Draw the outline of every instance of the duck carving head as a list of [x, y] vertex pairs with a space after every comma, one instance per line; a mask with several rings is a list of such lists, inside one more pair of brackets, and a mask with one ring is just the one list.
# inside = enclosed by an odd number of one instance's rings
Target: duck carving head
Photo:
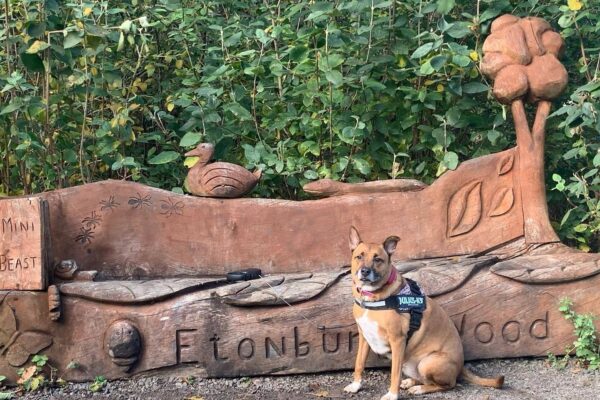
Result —
[[198, 163], [195, 165], [204, 165], [208, 163], [211, 159], [214, 153], [214, 145], [210, 143], [202, 143], [192, 150], [188, 151], [185, 155], [187, 157], [199, 157]]

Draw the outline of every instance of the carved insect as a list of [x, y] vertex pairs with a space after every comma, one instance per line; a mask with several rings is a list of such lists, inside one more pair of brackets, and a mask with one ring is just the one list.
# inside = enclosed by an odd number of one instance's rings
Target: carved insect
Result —
[[134, 208], [140, 208], [138, 207], [148, 206], [152, 205], [151, 198], [150, 194], [142, 197], [140, 193], [138, 191], [137, 196], [137, 197], [133, 196], [129, 198], [128, 204]]
[[183, 215], [183, 210], [184, 206], [181, 201], [174, 202], [170, 197], [166, 200], [161, 200], [161, 210], [160, 214], [165, 215], [168, 217], [172, 216], [174, 214], [179, 215]]
[[32, 331], [27, 331], [21, 332], [17, 330], [17, 323], [14, 311], [8, 304], [0, 305], [0, 356], [5, 356], [7, 361], [11, 366], [18, 367], [26, 363], [30, 356], [35, 354], [51, 345], [53, 340], [51, 336], [42, 332]]
[[82, 244], [87, 244], [91, 243], [91, 242], [94, 237], [94, 233], [92, 229], [93, 228], [89, 228], [81, 227], [80, 229], [80, 233], [75, 237], [75, 241]]
[[106, 200], [99, 201], [101, 206], [100, 211], [105, 211], [107, 210], [112, 212], [112, 211], [120, 205], [121, 204], [115, 201], [114, 195], [112, 195]]
[[101, 216], [97, 215], [96, 211], [92, 211], [90, 216], [86, 217], [82, 220], [82, 224], [86, 226], [87, 228], [94, 229], [99, 225], [100, 225], [102, 219]]

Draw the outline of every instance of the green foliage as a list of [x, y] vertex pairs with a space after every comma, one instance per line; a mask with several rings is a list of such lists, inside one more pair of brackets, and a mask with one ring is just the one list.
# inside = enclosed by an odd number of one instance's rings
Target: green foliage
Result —
[[552, 22], [566, 40], [567, 51], [563, 61], [570, 75], [570, 85], [548, 127], [547, 159], [550, 183], [553, 173], [565, 180], [564, 189], [550, 192], [551, 214], [562, 237], [578, 242], [582, 249], [598, 248], [598, 169], [598, 53], [600, 4], [583, 0], [579, 10], [569, 9], [564, 0], [510, 2], [451, 0], [252, 1], [240, 2], [173, 0], [114, 2], [102, 0], [75, 2], [12, 0], [0, 8], [0, 19], [9, 23], [0, 33], [0, 194], [18, 194], [36, 192], [108, 178], [124, 178], [180, 192], [186, 172], [181, 154], [202, 140], [216, 144], [216, 158], [263, 170], [263, 178], [253, 195], [302, 199], [301, 186], [312, 179], [327, 178], [353, 182], [409, 176], [429, 182], [463, 160], [502, 150], [514, 144], [513, 128], [506, 121], [507, 110], [491, 97], [488, 83], [479, 73], [481, 46], [493, 19], [503, 13], [540, 16]]
[[549, 355], [550, 361], [553, 365], [559, 368], [564, 368], [568, 363], [571, 354], [574, 353], [577, 363], [582, 366], [591, 370], [596, 370], [600, 368], [600, 343], [598, 339], [594, 322], [597, 317], [591, 314], [578, 314], [573, 309], [573, 304], [571, 300], [567, 298], [562, 298], [559, 304], [559, 310], [564, 316], [569, 321], [573, 324], [576, 339], [573, 344], [565, 349], [566, 354], [563, 358], [558, 358], [551, 354]]
[[98, 392], [102, 391], [105, 386], [106, 386], [107, 382], [106, 378], [102, 376], [96, 376], [93, 381], [89, 386], [89, 390], [95, 393]]
[[14, 396], [14, 392], [8, 391], [2, 391], [4, 384], [3, 386], [3, 381], [7, 380], [6, 379], [6, 376], [0, 375], [0, 400], [8, 400], [13, 398]]

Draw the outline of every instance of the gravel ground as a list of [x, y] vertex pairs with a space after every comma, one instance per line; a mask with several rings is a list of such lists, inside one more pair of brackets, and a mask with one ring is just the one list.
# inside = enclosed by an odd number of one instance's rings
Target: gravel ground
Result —
[[[264, 399], [298, 400], [303, 399], [378, 399], [387, 392], [389, 370], [369, 370], [365, 375], [365, 386], [359, 394], [351, 395], [343, 392], [343, 387], [351, 381], [351, 371], [342, 372], [274, 377], [259, 377], [232, 379], [198, 379], [177, 377], [165, 378], [148, 377], [108, 382], [101, 393], [91, 393], [88, 384], [70, 384], [62, 388], [49, 389], [33, 394], [29, 394], [18, 398], [24, 400], [87, 399], [148, 400], [152, 399], [169, 400], [209, 400]], [[550, 367], [545, 359], [514, 359], [512, 360], [492, 360], [470, 363], [471, 369], [482, 375], [491, 376], [501, 374], [505, 374], [505, 387], [500, 390], [485, 388], [467, 384], [460, 384], [452, 391], [421, 396], [411, 396], [401, 391], [401, 398], [480, 400], [503, 399], [556, 399], [585, 400], [600, 399], [600, 373], [587, 371], [572, 367], [560, 370]]]

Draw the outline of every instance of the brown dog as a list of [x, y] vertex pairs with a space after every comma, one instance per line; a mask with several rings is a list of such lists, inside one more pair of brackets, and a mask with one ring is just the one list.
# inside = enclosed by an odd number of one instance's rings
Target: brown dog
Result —
[[[383, 244], [363, 243], [356, 228], [350, 227], [350, 247], [352, 251], [351, 270], [355, 302], [353, 314], [358, 326], [360, 335], [353, 382], [343, 390], [355, 394], [361, 387], [361, 378], [370, 348], [376, 353], [391, 357], [391, 381], [388, 393], [380, 400], [397, 400], [399, 389], [407, 389], [412, 394], [421, 394], [447, 390], [454, 387], [459, 376], [470, 383], [499, 388], [503, 385], [504, 377], [484, 378], [477, 376], [463, 366], [464, 358], [461, 340], [456, 328], [444, 310], [434, 301], [428, 297], [411, 294], [409, 289], [414, 289], [416, 284], [398, 274], [391, 262], [391, 256], [395, 250], [399, 238], [395, 236], [388, 237]], [[406, 305], [403, 312], [398, 312], [402, 305]], [[408, 378], [400, 381], [403, 372]]]

